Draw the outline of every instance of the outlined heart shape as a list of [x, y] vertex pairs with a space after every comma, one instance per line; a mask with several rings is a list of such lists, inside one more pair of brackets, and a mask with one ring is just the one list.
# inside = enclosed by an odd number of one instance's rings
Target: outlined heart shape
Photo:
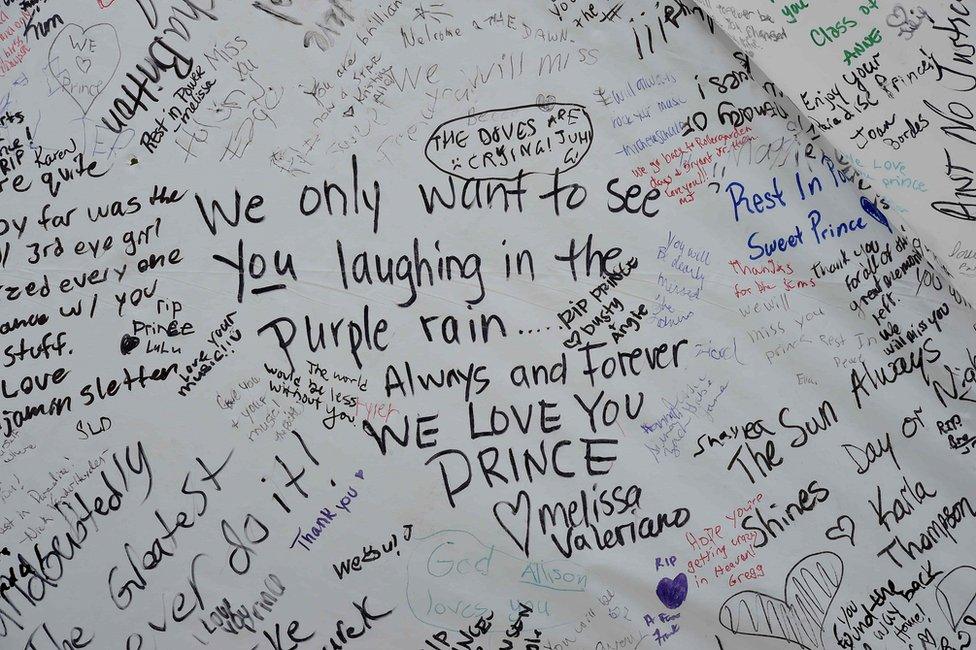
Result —
[[725, 601], [719, 610], [719, 622], [727, 629], [734, 634], [775, 638], [796, 644], [808, 650], [818, 650], [822, 648], [822, 637], [826, 618], [831, 605], [837, 594], [843, 578], [844, 565], [842, 559], [833, 552], [822, 552], [803, 557], [786, 575], [783, 599], [750, 590], [739, 592]]
[[81, 109], [83, 114], [87, 114], [97, 97], [102, 94], [115, 74], [120, 62], [120, 48], [118, 35], [114, 26], [108, 23], [101, 23], [85, 28], [73, 23], [67, 23], [52, 41], [48, 56], [48, 69], [61, 87]]
[[674, 579], [666, 578], [662, 578], [659, 582], [656, 589], [656, 594], [663, 605], [669, 609], [677, 609], [685, 601], [688, 591], [688, 583], [686, 574], [680, 572]]
[[935, 591], [935, 599], [942, 613], [954, 631], [958, 630], [959, 626], [976, 601], [976, 568], [966, 565], [954, 568], [950, 571], [937, 583]]
[[848, 539], [853, 547], [855, 544], [854, 540], [855, 526], [853, 519], [847, 515], [839, 516], [835, 525], [827, 529], [825, 533], [826, 538], [833, 541], [844, 539]]
[[[499, 524], [525, 555], [529, 558], [530, 514], [531, 510], [529, 496], [525, 490], [521, 490], [518, 494], [515, 504], [507, 501], [499, 501], [493, 507], [493, 513]], [[499, 512], [500, 507], [507, 509], [514, 520], [511, 527], [504, 521], [502, 516]], [[513, 528], [520, 534], [523, 522], [520, 515], [523, 505], [523, 498], [525, 503], [524, 516], [524, 534], [521, 538], [513, 532]]]

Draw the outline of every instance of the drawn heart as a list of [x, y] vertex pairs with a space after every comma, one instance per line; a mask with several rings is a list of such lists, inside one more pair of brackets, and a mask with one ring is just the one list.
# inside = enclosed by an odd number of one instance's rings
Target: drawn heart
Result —
[[[84, 29], [73, 22], [64, 26], [52, 42], [48, 56], [48, 67], [60, 86], [81, 109], [86, 115], [94, 102], [104, 91], [115, 74], [120, 62], [120, 48], [117, 30], [109, 23], [96, 24]], [[72, 59], [77, 66], [69, 70]]]
[[548, 95], [540, 93], [537, 97], [536, 102], [544, 112], [550, 112], [553, 108], [552, 103], [554, 103], [556, 99], [553, 95]]
[[825, 535], [829, 540], [836, 541], [842, 539], [848, 539], [853, 547], [855, 544], [854, 539], [855, 525], [853, 520], [847, 515], [841, 515], [837, 520], [835, 525], [827, 529]]
[[822, 637], [826, 618], [831, 605], [839, 590], [844, 568], [842, 559], [833, 552], [822, 552], [803, 557], [787, 574], [784, 587], [784, 600], [755, 591], [748, 590], [737, 593], [725, 601], [719, 610], [719, 622], [727, 629], [734, 634], [775, 638], [796, 644], [808, 650], [819, 650], [822, 646]]
[[120, 350], [122, 355], [127, 355], [139, 345], [140, 341], [138, 337], [127, 335], [129, 334], [123, 334], [120, 344]]
[[861, 197], [860, 204], [864, 212], [873, 219], [892, 232], [891, 225], [882, 211], [871, 201], [865, 197]]
[[976, 568], [967, 565], [963, 565], [951, 570], [936, 585], [935, 596], [937, 604], [954, 631], [958, 630], [959, 625], [967, 615], [976, 600]]
[[669, 609], [676, 609], [685, 601], [688, 591], [688, 585], [687, 576], [683, 573], [679, 573], [674, 579], [666, 578], [662, 578], [659, 582], [656, 589], [656, 594], [663, 605]]
[[362, 470], [358, 470], [355, 474], [355, 476], [361, 479], [364, 479], [364, 471]]
[[[514, 505], [506, 501], [499, 501], [493, 507], [493, 512], [496, 520], [523, 553], [529, 557], [530, 509], [529, 497], [525, 490], [521, 490]], [[506, 507], [514, 520], [511, 527], [505, 522], [499, 512], [501, 506]], [[524, 516], [524, 525], [519, 513], [522, 509], [523, 498], [525, 503]], [[513, 531], [513, 526], [518, 533], [524, 526], [524, 533], [520, 539]]]

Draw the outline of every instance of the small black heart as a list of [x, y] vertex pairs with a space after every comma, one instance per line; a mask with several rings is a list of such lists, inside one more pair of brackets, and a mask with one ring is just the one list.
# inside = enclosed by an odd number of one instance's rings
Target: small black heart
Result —
[[854, 521], [847, 515], [841, 515], [837, 520], [835, 525], [827, 529], [825, 535], [829, 540], [836, 541], [842, 539], [848, 539], [853, 547], [855, 544], [854, 540], [855, 526]]
[[139, 345], [140, 341], [138, 337], [127, 335], [129, 334], [123, 334], [120, 344], [120, 350], [122, 355], [127, 355]]
[[[518, 548], [529, 558], [530, 511], [529, 495], [523, 490], [521, 490], [514, 505], [510, 502], [504, 501], [497, 502], [493, 508], [494, 515], [499, 524], [513, 540]], [[506, 506], [512, 515], [517, 518], [522, 507], [523, 497], [525, 502], [524, 523], [524, 535], [521, 539], [515, 535], [499, 514], [499, 506]], [[521, 524], [521, 519], [512, 523]]]

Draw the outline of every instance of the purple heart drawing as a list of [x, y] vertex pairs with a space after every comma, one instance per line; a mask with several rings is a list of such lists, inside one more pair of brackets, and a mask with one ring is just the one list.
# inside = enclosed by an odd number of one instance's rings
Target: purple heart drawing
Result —
[[683, 573], [679, 573], [674, 579], [666, 578], [661, 579], [658, 584], [656, 590], [656, 594], [663, 605], [669, 609], [676, 609], [685, 601], [688, 591], [688, 585], [687, 576]]
[[48, 68], [61, 87], [81, 109], [83, 114], [87, 114], [94, 102], [104, 91], [116, 73], [120, 60], [120, 45], [116, 28], [108, 23], [100, 23], [84, 28], [77, 24], [69, 23], [64, 26], [51, 43], [48, 55]]

